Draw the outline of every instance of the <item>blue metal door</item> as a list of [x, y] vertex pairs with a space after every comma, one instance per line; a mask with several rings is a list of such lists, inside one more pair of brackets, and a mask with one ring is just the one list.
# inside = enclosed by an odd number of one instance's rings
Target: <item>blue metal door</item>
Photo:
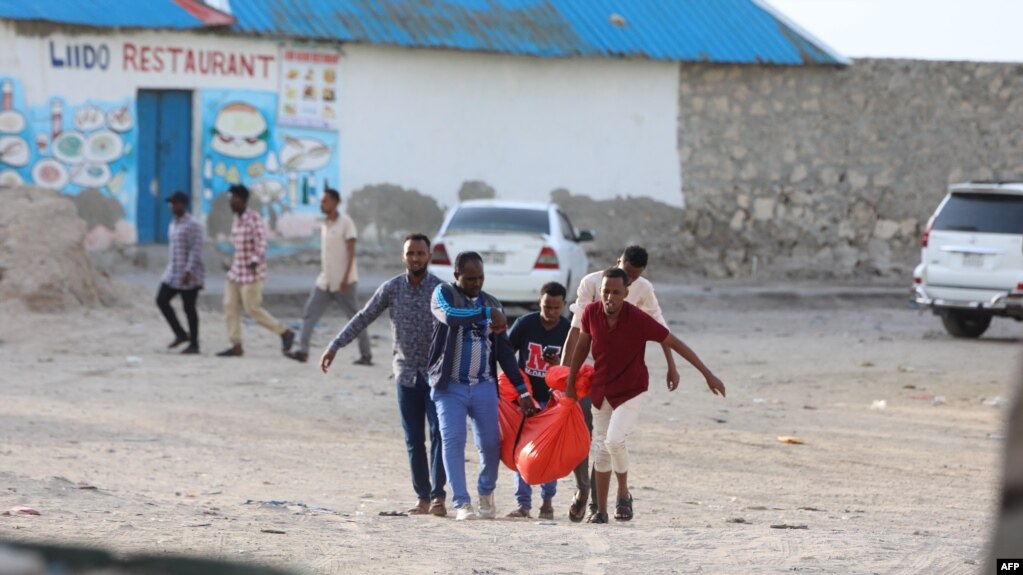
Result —
[[137, 100], [137, 115], [139, 128], [138, 145], [138, 178], [137, 226], [139, 243], [167, 243], [167, 230], [171, 215], [165, 199], [176, 191], [183, 191], [191, 195], [191, 152], [192, 96], [191, 91], [167, 90], [139, 90]]

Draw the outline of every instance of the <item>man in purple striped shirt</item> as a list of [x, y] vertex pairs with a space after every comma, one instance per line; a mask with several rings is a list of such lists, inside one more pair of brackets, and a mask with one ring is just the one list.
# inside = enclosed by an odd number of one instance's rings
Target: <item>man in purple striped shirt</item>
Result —
[[[204, 234], [202, 225], [188, 214], [189, 195], [177, 190], [167, 201], [174, 216], [173, 220], [169, 225], [168, 238], [170, 257], [164, 273], [156, 300], [157, 305], [174, 333], [175, 338], [168, 347], [173, 348], [187, 342], [190, 344], [181, 352], [185, 354], [199, 354], [199, 323], [196, 305], [198, 293], [203, 287], [205, 272], [202, 257]], [[181, 296], [189, 330], [185, 332], [178, 320], [170, 302], [177, 295]]]

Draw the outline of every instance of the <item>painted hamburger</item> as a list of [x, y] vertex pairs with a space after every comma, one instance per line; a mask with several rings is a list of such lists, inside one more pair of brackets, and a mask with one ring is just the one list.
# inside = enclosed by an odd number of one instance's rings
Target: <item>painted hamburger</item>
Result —
[[212, 132], [212, 147], [215, 151], [228, 157], [248, 159], [263, 155], [267, 152], [269, 134], [267, 122], [261, 113], [251, 105], [239, 102], [234, 102], [223, 107], [217, 114]]

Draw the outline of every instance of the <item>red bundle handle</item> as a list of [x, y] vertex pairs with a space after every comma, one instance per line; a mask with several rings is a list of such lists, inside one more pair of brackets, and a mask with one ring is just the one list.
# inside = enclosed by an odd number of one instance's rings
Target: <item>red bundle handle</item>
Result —
[[[567, 381], [570, 369], [570, 366], [559, 365], [548, 368], [545, 379], [548, 386], [553, 390], [558, 390], [564, 392], [567, 390]], [[594, 369], [592, 365], [586, 364], [580, 368], [575, 381], [576, 398], [580, 399], [589, 396]]]
[[[498, 377], [498, 389], [500, 398], [513, 403], [517, 402], [519, 396], [519, 392], [511, 382], [507, 374], [502, 372]], [[522, 369], [520, 371], [531, 399], [533, 399], [533, 392], [530, 378]]]

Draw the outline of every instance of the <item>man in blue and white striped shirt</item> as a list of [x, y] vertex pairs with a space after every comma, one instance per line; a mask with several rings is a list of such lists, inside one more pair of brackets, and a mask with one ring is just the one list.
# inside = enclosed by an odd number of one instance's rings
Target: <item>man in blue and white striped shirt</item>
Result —
[[[498, 397], [496, 379], [496, 369], [498, 362], [520, 394], [519, 406], [527, 416], [536, 411], [518, 368], [516, 356], [506, 333], [508, 325], [499, 301], [482, 291], [484, 278], [482, 257], [476, 252], [462, 252], [456, 258], [454, 264], [455, 284], [440, 284], [433, 292], [431, 308], [437, 320], [430, 349], [429, 376], [441, 431], [444, 465], [452, 491], [457, 520], [496, 517], [494, 494], [500, 462], [501, 444], [498, 416]], [[480, 455], [480, 470], [477, 483], [479, 499], [479, 514], [474, 513], [466, 485], [464, 453], [466, 440], [466, 416], [471, 420], [475, 443]]]

